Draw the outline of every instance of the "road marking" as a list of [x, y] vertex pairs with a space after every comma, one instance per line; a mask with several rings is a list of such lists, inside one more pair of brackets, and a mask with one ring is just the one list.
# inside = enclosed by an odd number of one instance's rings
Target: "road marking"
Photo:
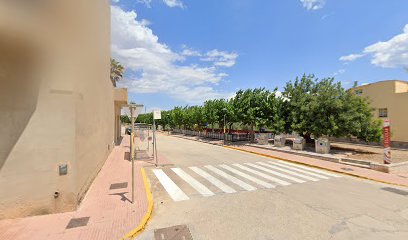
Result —
[[222, 182], [216, 178], [209, 174], [203, 170], [197, 167], [189, 167], [190, 169], [199, 175], [204, 178], [217, 187], [221, 190], [226, 193], [235, 193], [236, 191], [232, 188]]
[[269, 163], [258, 162], [258, 164], [269, 167], [273, 169], [279, 170], [279, 171], [283, 172], [299, 177], [312, 181], [319, 181], [319, 179], [314, 178], [298, 173], [292, 171], [279, 167], [277, 167]]
[[324, 179], [328, 179], [330, 178], [316, 173], [312, 173], [304, 170], [298, 169], [294, 167], [289, 166], [279, 163], [273, 162], [269, 162], [269, 163], [282, 167], [293, 170], [299, 172], [307, 174], [313, 176]]
[[224, 164], [220, 165], [219, 166], [242, 177], [247, 179], [260, 185], [267, 188], [274, 188], [275, 186], [266, 182], [251, 176], [245, 173], [235, 169], [231, 167]]
[[214, 194], [214, 193], [205, 186], [188, 174], [181, 169], [179, 168], [171, 168], [177, 175], [185, 181], [192, 187], [202, 195], [206, 197], [215, 195]]
[[207, 165], [206, 168], [215, 173], [236, 184], [243, 188], [244, 189], [248, 191], [252, 191], [257, 189], [256, 188], [244, 182], [225, 172], [214, 167], [210, 165]]
[[159, 169], [154, 169], [152, 170], [162, 185], [174, 201], [179, 201], [188, 200], [190, 199], [174, 182], [165, 174], [163, 170]]
[[253, 169], [247, 167], [240, 164], [232, 164], [235, 166], [242, 169], [257, 175], [267, 179], [273, 181], [282, 185], [291, 185], [291, 183], [285, 181], [271, 176]]
[[297, 164], [290, 163], [283, 161], [281, 161], [281, 160], [277, 162], [287, 165], [294, 166], [294, 167], [303, 169], [314, 172], [322, 174], [329, 176], [335, 177], [337, 178], [341, 178], [341, 176], [323, 171], [312, 168], [307, 167]]
[[280, 173], [267, 168], [250, 163], [244, 163], [247, 165], [264, 171], [275, 175], [278, 176], [291, 180], [298, 183], [302, 183], [306, 182], [306, 181], [290, 176], [289, 176], [285, 174]]

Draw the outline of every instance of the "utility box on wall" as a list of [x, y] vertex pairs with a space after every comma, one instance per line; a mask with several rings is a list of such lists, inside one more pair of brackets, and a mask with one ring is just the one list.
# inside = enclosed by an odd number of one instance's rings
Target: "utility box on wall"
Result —
[[316, 140], [315, 139], [315, 144], [316, 152], [319, 153], [324, 154], [328, 154], [330, 151], [330, 143], [328, 139], [326, 138], [320, 138]]

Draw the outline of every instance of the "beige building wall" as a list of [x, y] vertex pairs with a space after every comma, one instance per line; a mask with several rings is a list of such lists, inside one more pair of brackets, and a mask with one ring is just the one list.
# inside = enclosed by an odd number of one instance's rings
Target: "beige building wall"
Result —
[[[383, 81], [365, 85], [354, 88], [351, 90], [363, 97], [368, 97], [371, 105], [375, 109], [373, 114], [376, 118], [383, 119], [389, 118], [391, 124], [392, 142], [408, 142], [408, 82], [404, 81], [390, 80], [388, 81]], [[388, 117], [380, 117], [379, 114], [380, 109], [387, 109]]]
[[[115, 109], [127, 102], [127, 97], [115, 101], [114, 89], [109, 78], [110, 64], [110, 2], [106, 0], [41, 1], [29, 6], [31, 1], [0, 1], [0, 218], [6, 218], [66, 211], [75, 209], [111, 151], [117, 136], [116, 130]], [[68, 165], [67, 175], [59, 175], [59, 165]]]

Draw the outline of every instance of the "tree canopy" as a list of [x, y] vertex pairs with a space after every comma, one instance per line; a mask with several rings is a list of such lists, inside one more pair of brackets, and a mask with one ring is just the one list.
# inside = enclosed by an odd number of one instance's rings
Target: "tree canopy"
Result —
[[116, 87], [117, 82], [123, 78], [123, 76], [125, 69], [118, 61], [112, 58], [110, 60], [110, 79], [114, 87]]
[[[379, 141], [381, 137], [381, 121], [373, 119], [372, 110], [368, 100], [346, 90], [333, 78], [318, 79], [313, 75], [305, 75], [292, 81], [287, 82], [283, 92], [261, 88], [238, 90], [232, 99], [221, 99], [207, 100], [200, 106], [178, 106], [171, 110], [162, 112], [162, 118], [157, 124], [174, 128], [181, 128], [193, 130], [200, 130], [206, 127], [214, 130], [216, 124], [221, 130], [224, 126], [224, 115], [227, 127], [231, 129], [235, 126], [248, 128], [264, 128], [276, 134], [296, 132], [308, 139], [312, 136], [316, 138], [321, 136], [348, 137], [353, 136], [365, 141]], [[152, 123], [152, 113], [138, 115], [138, 122]]]

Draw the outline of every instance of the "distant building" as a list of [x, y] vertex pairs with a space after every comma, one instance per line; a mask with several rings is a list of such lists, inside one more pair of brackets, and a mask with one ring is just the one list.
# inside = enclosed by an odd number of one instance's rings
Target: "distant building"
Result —
[[389, 119], [391, 123], [391, 137], [394, 144], [396, 146], [401, 144], [406, 145], [408, 144], [408, 81], [391, 80], [387, 80], [356, 87], [351, 89], [355, 94], [364, 97], [368, 97], [371, 105], [374, 109], [374, 117], [381, 119]]
[[120, 140], [120, 107], [127, 103], [127, 89], [114, 89], [110, 79], [110, 1], [85, 0], [72, 0], [68, 1], [0, 1], [0, 219], [4, 218], [69, 211], [76, 208], [104, 163], [116, 142]]

